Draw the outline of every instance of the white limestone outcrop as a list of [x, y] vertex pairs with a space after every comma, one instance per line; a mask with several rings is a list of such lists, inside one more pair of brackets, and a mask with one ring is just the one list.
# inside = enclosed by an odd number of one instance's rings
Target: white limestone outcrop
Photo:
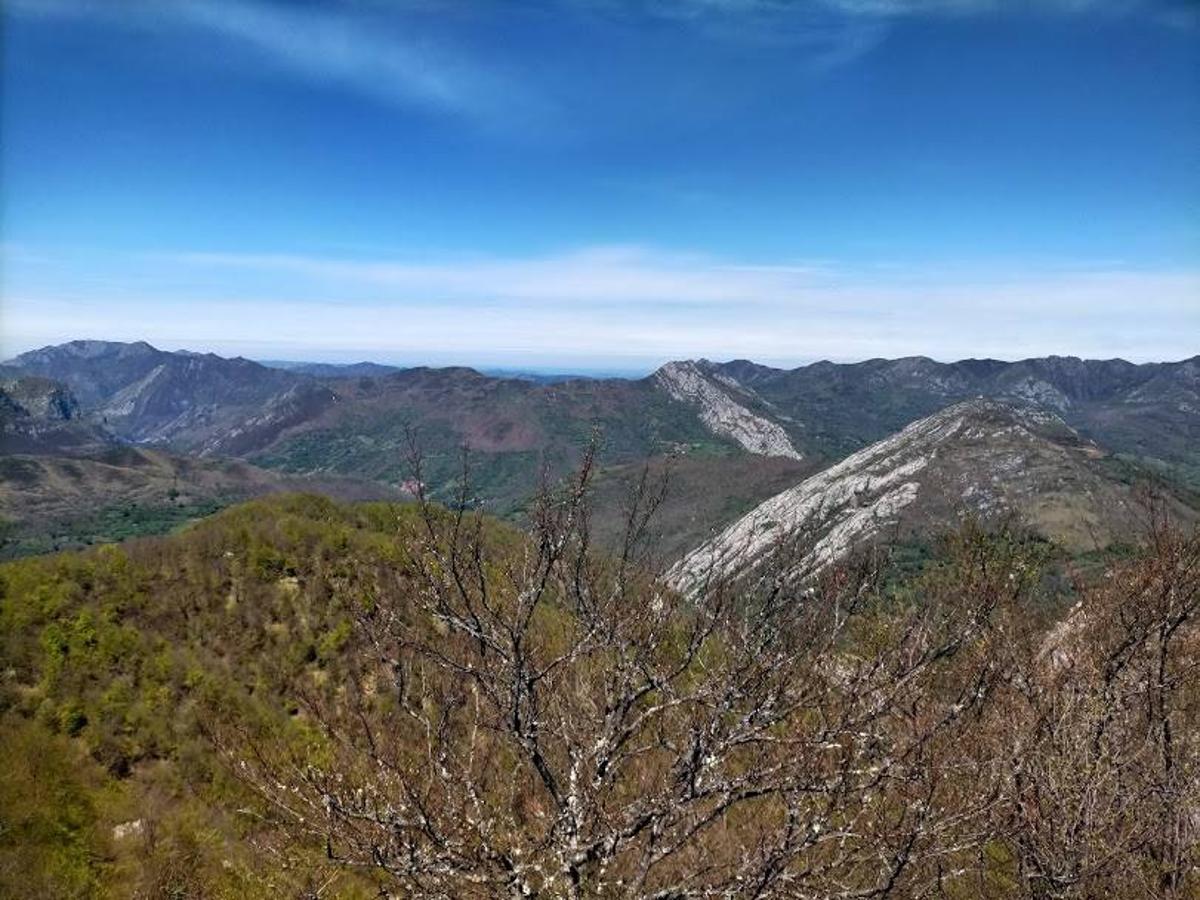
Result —
[[[699, 407], [701, 420], [714, 434], [732, 439], [749, 452], [761, 455], [802, 459], [802, 455], [791, 442], [786, 432], [780, 425], [754, 413], [737, 402], [724, 387], [706, 376], [694, 362], [670, 362], [659, 369], [655, 376], [660, 386], [675, 399]], [[726, 388], [740, 388], [736, 380], [727, 376], [717, 376]]]
[[846, 554], [857, 543], [896, 523], [901, 511], [915, 500], [921, 488], [917, 476], [936, 456], [938, 446], [961, 430], [977, 400], [956, 405], [912, 424], [895, 435], [864, 448], [835, 465], [770, 498], [682, 559], [668, 572], [668, 581], [679, 590], [692, 590], [706, 578], [732, 575], [760, 559], [784, 536], [806, 535], [813, 541], [802, 566], [809, 572], [816, 571]]

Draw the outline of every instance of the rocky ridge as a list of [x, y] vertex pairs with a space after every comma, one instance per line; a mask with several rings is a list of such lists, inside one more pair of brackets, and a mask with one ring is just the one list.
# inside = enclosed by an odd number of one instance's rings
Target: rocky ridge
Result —
[[1132, 528], [1138, 512], [1131, 488], [1101, 469], [1106, 451], [1081, 437], [1053, 413], [1039, 408], [992, 400], [979, 399], [958, 403], [916, 422], [769, 499], [687, 554], [669, 573], [671, 584], [685, 591], [710, 576], [730, 576], [753, 568], [783, 542], [794, 541], [803, 550], [795, 571], [799, 575], [815, 572], [875, 539], [950, 523], [963, 512], [985, 518], [1014, 512], [1046, 536], [1076, 550], [1096, 549]]
[[700, 419], [714, 434], [731, 439], [747, 451], [758, 455], [784, 457], [800, 460], [804, 457], [793, 445], [787, 433], [779, 424], [753, 412], [735, 400], [730, 389], [741, 391], [741, 386], [731, 375], [709, 379], [694, 361], [667, 363], [654, 374], [655, 381], [674, 399], [698, 407]]

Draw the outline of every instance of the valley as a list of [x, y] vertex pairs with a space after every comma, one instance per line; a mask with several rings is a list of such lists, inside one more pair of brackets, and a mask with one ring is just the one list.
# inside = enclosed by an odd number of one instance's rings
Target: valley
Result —
[[[599, 458], [597, 534], [614, 535], [621, 521], [621, 494], [646, 467], [669, 475], [662, 549], [672, 563], [726, 527], [745, 532], [747, 523], [733, 524], [756, 504], [842, 506], [848, 493], [837, 476], [920, 420], [957, 407], [1010, 422], [1003, 434], [1026, 433], [1032, 414], [1058, 435], [1036, 448], [1011, 446], [977, 421], [988, 437], [936, 478], [940, 486], [910, 510], [908, 481], [896, 475], [896, 490], [857, 507], [850, 530], [879, 533], [904, 521], [910, 534], [954, 525], [956, 503], [982, 514], [1017, 513], [1049, 538], [1081, 552], [1119, 539], [1131, 526], [1130, 483], [1145, 482], [1170, 495], [1173, 510], [1194, 509], [1200, 453], [1200, 358], [1152, 365], [1056, 358], [1009, 363], [974, 360], [943, 364], [920, 358], [774, 369], [749, 362], [674, 362], [643, 379], [558, 378], [547, 380], [488, 376], [469, 368], [396, 368], [363, 363], [347, 366], [259, 363], [185, 351], [163, 352], [149, 345], [77, 341], [26, 353], [3, 364], [3, 491], [10, 554], [159, 530], [239, 499], [280, 490], [316, 490], [344, 498], [391, 499], [411, 494], [414, 455], [419, 456], [423, 484], [431, 499], [458, 503], [466, 475], [470, 505], [519, 523], [538, 489], [570, 473], [594, 441]], [[1063, 440], [1075, 447], [1070, 465], [1046, 461], [1046, 447], [1065, 454]], [[96, 526], [96, 517], [139, 520], [131, 530]], [[880, 490], [882, 475], [871, 475], [864, 484]]]

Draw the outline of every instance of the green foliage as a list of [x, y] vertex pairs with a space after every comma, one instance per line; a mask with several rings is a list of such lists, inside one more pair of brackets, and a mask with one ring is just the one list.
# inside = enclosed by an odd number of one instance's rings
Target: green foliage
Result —
[[1185, 458], [1181, 461], [1167, 462], [1154, 456], [1125, 453], [1118, 453], [1104, 460], [1110, 473], [1124, 484], [1137, 484], [1149, 481], [1157, 486], [1169, 486], [1189, 492], [1192, 499], [1200, 499], [1200, 462]]
[[654, 454], [681, 451], [700, 456], [720, 456], [734, 452], [732, 445], [708, 432], [688, 405], [677, 403], [663, 393], [625, 382], [606, 386], [603, 382], [584, 381], [526, 394], [527, 385], [512, 382], [496, 385], [496, 394], [483, 401], [469, 390], [446, 398], [392, 398], [381, 414], [348, 413], [336, 426], [304, 431], [285, 438], [252, 458], [257, 465], [293, 473], [335, 473], [398, 483], [412, 475], [408, 461], [411, 437], [423, 451], [423, 476], [430, 498], [448, 505], [456, 501], [462, 477], [461, 447], [470, 446], [470, 505], [502, 518], [518, 518], [538, 488], [543, 469], [553, 479], [574, 469], [597, 432], [602, 436], [600, 462], [605, 466], [641, 461]]
[[[165, 541], [102, 547], [81, 553], [18, 560], [0, 566], [0, 663], [8, 673], [0, 683], [0, 760], [26, 760], [0, 792], [0, 896], [77, 897], [128, 896], [131, 883], [155, 897], [268, 896], [260, 887], [272, 883], [297, 891], [321, 859], [319, 852], [300, 854], [311, 861], [285, 877], [241, 844], [256, 826], [222, 811], [257, 808], [253, 798], [217, 764], [208, 730], [223, 721], [238, 721], [272, 741], [300, 742], [319, 755], [321, 747], [303, 721], [295, 692], [334, 682], [352, 631], [349, 610], [406, 563], [400, 534], [414, 525], [412, 509], [383, 503], [346, 508], [319, 497], [289, 495], [235, 507]], [[138, 850], [114, 855], [102, 828], [141, 819], [154, 828], [154, 840], [122, 841]], [[30, 894], [6, 888], [26, 864], [38, 868], [37, 889]], [[345, 878], [343, 896], [352, 896], [357, 882]]]
[[0, 559], [9, 559], [99, 544], [118, 542], [133, 538], [169, 533], [197, 519], [214, 513], [232, 501], [213, 499], [193, 503], [145, 504], [122, 503], [104, 507], [92, 513], [80, 515], [38, 526], [27, 525], [17, 528], [0, 529]]
[[0, 779], [0, 896], [30, 898], [86, 898], [98, 895], [103, 878], [103, 842], [98, 829], [98, 805], [103, 802], [103, 773], [81, 753], [78, 746], [64, 737], [50, 733], [36, 723], [6, 714], [1, 717], [0, 764], [5, 776]]

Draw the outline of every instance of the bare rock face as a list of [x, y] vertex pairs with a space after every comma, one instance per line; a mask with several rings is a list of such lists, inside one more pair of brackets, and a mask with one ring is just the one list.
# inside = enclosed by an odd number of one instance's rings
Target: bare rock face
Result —
[[677, 587], [687, 588], [708, 575], [728, 576], [760, 559], [786, 534], [822, 531], [810, 554], [814, 569], [845, 554], [854, 542], [876, 532], [916, 499], [920, 487], [914, 477], [929, 464], [932, 449], [959, 429], [963, 422], [953, 409], [915, 423], [898, 434], [870, 446], [784, 492], [770, 498], [684, 558], [672, 569], [668, 579]]
[[79, 402], [64, 385], [49, 379], [33, 376], [0, 380], [0, 392], [6, 400], [6, 407], [11, 406], [14, 414], [48, 422], [59, 422], [79, 418]]
[[79, 403], [69, 389], [59, 382], [36, 376], [21, 376], [0, 380], [0, 454], [57, 452], [106, 447], [113, 441], [104, 430], [81, 420]]
[[337, 401], [337, 395], [327, 387], [312, 383], [301, 383], [290, 388], [264, 403], [261, 410], [233, 426], [215, 434], [209, 441], [198, 449], [199, 454], [205, 456], [216, 455], [237, 456], [246, 451], [267, 443], [289, 427], [314, 417]]
[[794, 574], [802, 578], [840, 559], [861, 546], [904, 530], [915, 532], [952, 524], [963, 512], [985, 517], [1014, 512], [1048, 537], [1078, 550], [1101, 546], [1129, 527], [1137, 512], [1130, 487], [1107, 474], [1101, 463], [1105, 451], [1081, 438], [1052, 412], [983, 399], [959, 403], [918, 421], [771, 498], [684, 557], [668, 574], [668, 581], [681, 590], [694, 590], [706, 577], [734, 575], [753, 568], [783, 540], [794, 536], [806, 550]]
[[732, 439], [749, 452], [764, 456], [785, 457], [800, 460], [802, 456], [793, 445], [785, 430], [778, 424], [749, 410], [734, 398], [731, 392], [742, 388], [730, 375], [709, 378], [694, 361], [668, 363], [655, 373], [656, 382], [674, 399], [698, 407], [701, 420], [714, 434]]

